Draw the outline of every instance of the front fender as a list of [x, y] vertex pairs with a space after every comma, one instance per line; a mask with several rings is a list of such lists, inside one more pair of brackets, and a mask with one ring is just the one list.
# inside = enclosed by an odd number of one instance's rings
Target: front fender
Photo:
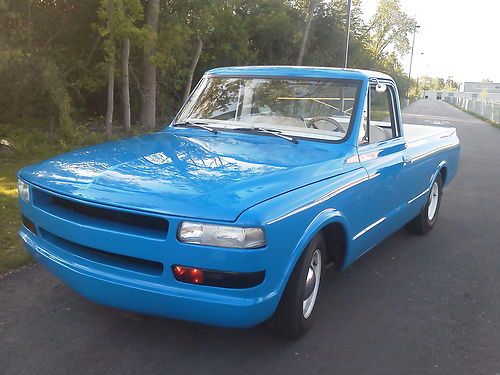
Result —
[[351, 253], [358, 253], [358, 244], [352, 241], [353, 235], [362, 230], [366, 225], [365, 211], [366, 207], [365, 202], [368, 176], [366, 170], [357, 165], [351, 164], [347, 172], [287, 193], [261, 203], [248, 209], [239, 217], [239, 224], [248, 226], [257, 225], [262, 225], [266, 234], [267, 249], [262, 260], [268, 272], [266, 276], [270, 288], [267, 292], [281, 295], [298, 260], [314, 236], [327, 225], [334, 223], [342, 225], [346, 238], [346, 258]]
[[[333, 223], [337, 223], [342, 225], [346, 232], [347, 238], [352, 238], [352, 235], [349, 230], [350, 226], [348, 221], [344, 215], [339, 211], [335, 209], [328, 208], [317, 214], [305, 229], [300, 239], [293, 250], [285, 269], [285, 276], [279, 289], [283, 290], [287, 283], [290, 276], [300, 257], [312, 239], [326, 226]], [[346, 241], [346, 247], [349, 247], [349, 241]], [[346, 253], [348, 252], [348, 248], [346, 248]]]

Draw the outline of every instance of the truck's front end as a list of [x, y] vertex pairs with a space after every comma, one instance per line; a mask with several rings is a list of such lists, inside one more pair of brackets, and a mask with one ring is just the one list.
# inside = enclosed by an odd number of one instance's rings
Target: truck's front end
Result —
[[[275, 311], [303, 247], [304, 234], [317, 209], [312, 206], [293, 213], [301, 201], [312, 201], [325, 187], [310, 188], [313, 184], [350, 171], [361, 170], [357, 164], [345, 163], [356, 151], [347, 141], [360, 114], [358, 100], [363, 82], [356, 73], [296, 68], [244, 69], [212, 71], [206, 75], [171, 126], [157, 133], [79, 150], [21, 170], [19, 174], [19, 198], [23, 222], [20, 235], [30, 253], [66, 284], [91, 300], [123, 309], [180, 319], [233, 327], [253, 326], [269, 318]], [[282, 198], [301, 189], [308, 189], [305, 197], [292, 201]]]

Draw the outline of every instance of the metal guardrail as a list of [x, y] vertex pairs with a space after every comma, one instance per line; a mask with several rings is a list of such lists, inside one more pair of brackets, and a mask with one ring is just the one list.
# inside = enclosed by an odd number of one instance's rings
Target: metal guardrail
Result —
[[497, 124], [500, 124], [500, 102], [487, 101], [457, 97], [444, 97], [444, 101], [470, 112], [471, 112]]

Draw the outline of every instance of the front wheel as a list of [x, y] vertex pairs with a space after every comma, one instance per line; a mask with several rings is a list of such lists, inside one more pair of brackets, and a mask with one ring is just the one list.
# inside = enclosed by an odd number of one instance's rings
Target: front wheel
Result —
[[298, 338], [304, 334], [310, 326], [314, 315], [314, 309], [319, 292], [324, 269], [325, 259], [325, 241], [323, 235], [318, 233], [309, 244], [304, 252], [299, 259], [291, 275], [277, 309], [274, 314], [268, 322], [268, 328], [275, 335], [288, 338]]
[[442, 193], [442, 180], [441, 175], [438, 175], [432, 185], [430, 191], [427, 202], [418, 216], [408, 223], [405, 227], [409, 232], [422, 235], [428, 233], [434, 226], [437, 219], [441, 201]]

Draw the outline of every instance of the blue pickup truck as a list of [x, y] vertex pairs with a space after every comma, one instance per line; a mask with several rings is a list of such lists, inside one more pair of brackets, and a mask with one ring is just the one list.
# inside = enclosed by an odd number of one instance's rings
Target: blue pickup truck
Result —
[[68, 153], [20, 170], [18, 186], [23, 225], [19, 234], [29, 252], [63, 282], [89, 299], [122, 309], [221, 326], [250, 327], [265, 321], [275, 334], [299, 338], [311, 324], [325, 269], [330, 265], [341, 271], [392, 233], [404, 226], [411, 232], [425, 234], [435, 227], [443, 189], [453, 179], [458, 167], [460, 145], [455, 128], [403, 125], [396, 84], [389, 76], [377, 72], [315, 67], [221, 67], [207, 72], [171, 124], [156, 133], [89, 147]]

